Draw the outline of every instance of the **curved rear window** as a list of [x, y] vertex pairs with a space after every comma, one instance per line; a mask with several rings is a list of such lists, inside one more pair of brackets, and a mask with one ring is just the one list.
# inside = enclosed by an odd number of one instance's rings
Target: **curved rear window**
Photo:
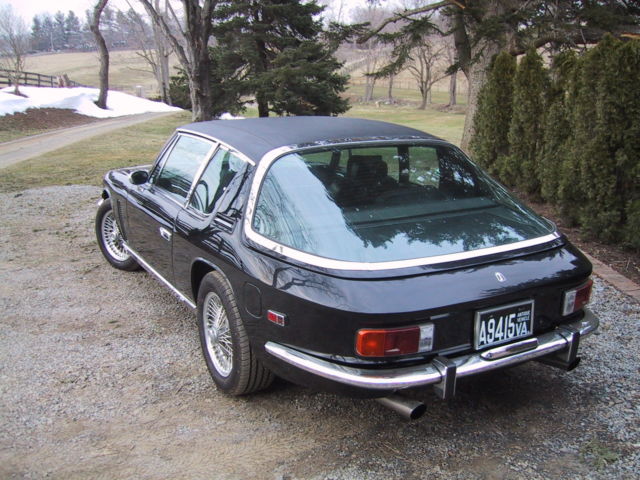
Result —
[[262, 182], [252, 222], [253, 231], [280, 244], [311, 254], [337, 260], [355, 262], [382, 262], [431, 257], [505, 245], [544, 236], [555, 231], [553, 226], [533, 213], [514, 199], [498, 184], [466, 158], [460, 150], [449, 145], [392, 145], [369, 147], [338, 148], [288, 154], [278, 159], [271, 165]]

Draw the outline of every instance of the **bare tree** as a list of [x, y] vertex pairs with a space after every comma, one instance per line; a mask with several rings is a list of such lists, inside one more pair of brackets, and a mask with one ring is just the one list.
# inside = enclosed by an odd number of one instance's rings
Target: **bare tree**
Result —
[[[358, 49], [362, 59], [362, 67], [365, 80], [365, 90], [363, 96], [363, 101], [368, 102], [372, 101], [375, 85], [378, 77], [374, 75], [385, 63], [387, 59], [387, 52], [388, 48], [375, 37], [371, 37], [367, 41], [360, 44]], [[380, 8], [376, 3], [370, 3], [365, 7], [360, 7], [355, 9], [352, 16], [356, 23], [369, 23], [372, 25], [378, 25], [382, 20], [390, 15], [390, 11]], [[395, 28], [395, 26], [391, 26], [386, 29]]]
[[393, 88], [394, 84], [395, 76], [394, 74], [390, 74], [388, 77], [388, 89], [387, 102], [390, 104], [396, 103], [393, 97]]
[[416, 81], [421, 95], [421, 103], [419, 109], [424, 110], [427, 105], [431, 103], [431, 90], [433, 85], [440, 80], [446, 77], [445, 69], [441, 65], [445, 50], [445, 46], [436, 43], [434, 38], [425, 36], [422, 43], [414, 48], [409, 56], [411, 60], [407, 67], [410, 73]]
[[109, 52], [104, 38], [100, 30], [100, 18], [109, 0], [98, 0], [94, 7], [90, 25], [90, 29], [93, 34], [95, 40], [100, 54], [100, 68], [99, 72], [100, 90], [98, 99], [95, 104], [100, 108], [105, 109], [107, 108], [107, 97], [109, 86], [109, 81], [108, 77], [109, 69]]
[[[218, 3], [216, 0], [182, 0], [184, 11], [184, 28], [179, 28], [179, 34], [174, 34], [167, 20], [150, 0], [139, 0], [171, 46], [175, 52], [188, 80], [192, 107], [192, 119], [197, 122], [212, 119], [212, 93], [210, 81], [210, 70], [211, 62], [209, 56], [208, 43], [212, 33], [212, 21], [213, 13]], [[175, 22], [180, 25], [177, 16], [172, 8], [171, 3], [167, 1], [166, 6]]]
[[[450, 73], [449, 80], [449, 86], [448, 90], [449, 96], [449, 101], [447, 106], [451, 107], [457, 105], [457, 77], [458, 71], [456, 70]], [[445, 49], [445, 56], [449, 65], [455, 65], [458, 63], [458, 59], [457, 52], [453, 43], [446, 36], [444, 40], [448, 42], [447, 43]]]
[[19, 89], [19, 82], [20, 76], [24, 69], [25, 63], [25, 58], [29, 49], [29, 32], [22, 18], [15, 15], [10, 5], [0, 7], [0, 67], [7, 70], [9, 79], [14, 88], [14, 94], [21, 95]]
[[[171, 100], [169, 88], [170, 80], [169, 61], [169, 57], [172, 51], [167, 41], [160, 28], [153, 20], [150, 26], [141, 15], [132, 8], [130, 3], [128, 2], [130, 9], [126, 16], [127, 21], [129, 24], [129, 33], [133, 36], [138, 55], [146, 61], [156, 79], [161, 100], [167, 104], [171, 104]], [[163, 16], [167, 19], [168, 9], [168, 0], [165, 0], [165, 4]], [[154, 8], [160, 12], [160, 0], [155, 0]], [[154, 42], [149, 42], [151, 37]]]

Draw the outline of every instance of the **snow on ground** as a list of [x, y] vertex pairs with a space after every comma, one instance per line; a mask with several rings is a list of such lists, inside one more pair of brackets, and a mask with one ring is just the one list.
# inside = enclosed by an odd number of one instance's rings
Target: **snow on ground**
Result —
[[13, 87], [8, 87], [0, 90], [0, 116], [21, 112], [31, 108], [54, 108], [71, 109], [80, 114], [100, 118], [106, 118], [150, 112], [161, 112], [180, 111], [180, 108], [115, 91], [109, 91], [107, 98], [107, 110], [100, 109], [95, 104], [99, 94], [99, 89], [81, 87], [69, 88], [29, 87], [21, 85], [20, 92], [27, 97], [12, 95]]

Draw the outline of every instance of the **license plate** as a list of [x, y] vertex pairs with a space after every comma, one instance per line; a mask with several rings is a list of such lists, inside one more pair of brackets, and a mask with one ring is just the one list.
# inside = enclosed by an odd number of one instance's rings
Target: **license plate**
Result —
[[477, 311], [475, 315], [475, 329], [474, 348], [478, 349], [505, 343], [518, 338], [526, 337], [532, 334], [533, 321], [534, 301], [530, 300]]

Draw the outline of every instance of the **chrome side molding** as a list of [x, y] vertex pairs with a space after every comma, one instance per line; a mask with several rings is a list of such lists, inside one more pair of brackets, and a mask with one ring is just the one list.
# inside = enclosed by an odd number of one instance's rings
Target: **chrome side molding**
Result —
[[168, 288], [177, 296], [179, 300], [185, 303], [190, 307], [195, 310], [196, 308], [196, 304], [178, 290], [166, 279], [149, 264], [134, 250], [127, 245], [126, 242], [123, 242], [125, 248], [131, 255], [144, 269], [155, 277], [164, 285]]

